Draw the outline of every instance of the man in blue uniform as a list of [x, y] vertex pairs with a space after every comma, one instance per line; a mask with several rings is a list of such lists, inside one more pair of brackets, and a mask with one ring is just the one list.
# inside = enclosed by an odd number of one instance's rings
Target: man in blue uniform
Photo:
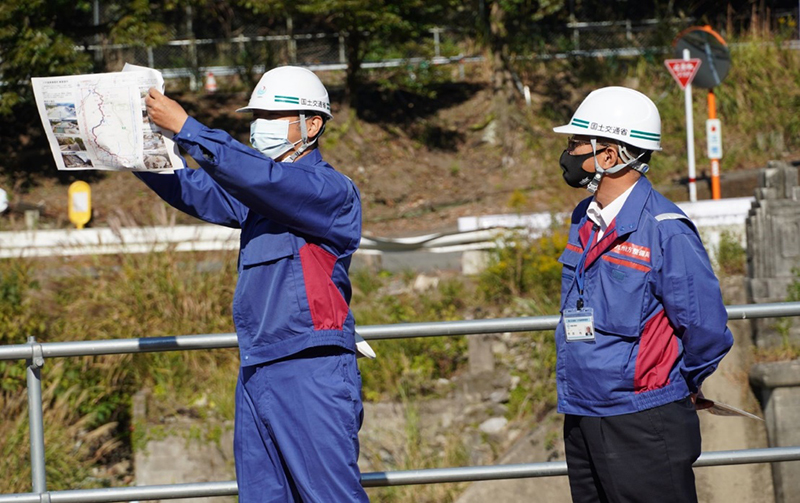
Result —
[[579, 203], [572, 215], [568, 244], [560, 259], [562, 266], [561, 319], [556, 331], [558, 411], [565, 414], [564, 435], [572, 499], [576, 502], [697, 502], [692, 465], [701, 452], [700, 426], [694, 404], [702, 383], [716, 368], [733, 343], [718, 283], [695, 227], [679, 208], [653, 189], [645, 175], [652, 152], [660, 149], [661, 120], [652, 100], [631, 88], [611, 87], [595, 90], [583, 101], [567, 125], [554, 128], [554, 132], [571, 136], [560, 161], [564, 179], [570, 186], [587, 188], [594, 195]]
[[169, 204], [204, 221], [241, 229], [237, 284], [233, 304], [233, 316], [239, 343], [241, 367], [237, 385], [234, 448], [239, 497], [241, 502], [334, 502], [369, 501], [360, 483], [358, 434], [363, 418], [360, 375], [357, 368], [354, 319], [349, 307], [351, 290], [347, 269], [361, 238], [361, 196], [352, 181], [324, 162], [316, 146], [331, 113], [327, 90], [313, 73], [300, 67], [278, 67], [264, 74], [253, 92], [248, 106], [238, 111], [253, 113], [250, 149], [223, 131], [210, 129], [188, 116], [181, 105], [152, 88], [144, 101], [153, 123], [175, 134], [173, 140], [196, 160], [201, 169], [180, 169], [171, 174], [141, 172], [136, 175]]

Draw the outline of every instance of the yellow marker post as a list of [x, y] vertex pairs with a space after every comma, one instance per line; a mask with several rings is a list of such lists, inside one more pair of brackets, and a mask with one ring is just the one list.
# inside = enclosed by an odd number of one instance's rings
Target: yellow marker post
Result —
[[69, 186], [68, 193], [69, 198], [68, 209], [69, 220], [76, 225], [77, 229], [82, 229], [91, 218], [91, 189], [87, 182], [80, 181], [76, 181]]

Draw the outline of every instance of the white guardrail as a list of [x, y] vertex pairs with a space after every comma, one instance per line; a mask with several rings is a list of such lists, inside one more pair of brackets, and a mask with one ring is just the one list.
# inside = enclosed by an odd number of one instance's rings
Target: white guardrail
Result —
[[[125, 253], [143, 253], [168, 250], [185, 251], [234, 250], [239, 246], [240, 230], [206, 224], [163, 227], [101, 228], [0, 232], [0, 258], [85, 255]], [[533, 235], [538, 235], [567, 218], [568, 214], [537, 213], [526, 215], [492, 215], [459, 218], [457, 232], [429, 234], [402, 238], [385, 238], [366, 236], [362, 238], [359, 253], [372, 254], [422, 250], [434, 253], [454, 252], [494, 247], [497, 238], [508, 228], [525, 228]], [[678, 204], [699, 227], [713, 230], [705, 233], [706, 245], [711, 248], [718, 244], [719, 236], [713, 229], [743, 225], [754, 198], [732, 198]]]

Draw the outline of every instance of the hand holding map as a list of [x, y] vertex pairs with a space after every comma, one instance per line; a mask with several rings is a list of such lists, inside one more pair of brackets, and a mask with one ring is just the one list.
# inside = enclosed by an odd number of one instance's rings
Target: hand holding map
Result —
[[173, 133], [179, 132], [188, 118], [188, 115], [180, 104], [164, 95], [155, 88], [150, 88], [148, 94], [145, 98], [145, 102], [148, 115], [155, 124], [164, 129]]
[[159, 72], [149, 68], [127, 65], [122, 72], [56, 77], [31, 78], [38, 109], [58, 170], [84, 170], [88, 169], [107, 170], [158, 171], [177, 169], [185, 167], [172, 139], [172, 133], [164, 131], [154, 123], [147, 114], [145, 99], [150, 88], [164, 89], [163, 78]]

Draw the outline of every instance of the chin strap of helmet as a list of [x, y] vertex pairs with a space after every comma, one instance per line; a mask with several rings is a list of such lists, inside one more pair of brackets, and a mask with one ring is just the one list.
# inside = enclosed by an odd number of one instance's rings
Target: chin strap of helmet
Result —
[[626, 145], [620, 143], [619, 148], [620, 155], [623, 160], [627, 159], [625, 166], [630, 165], [631, 168], [643, 175], [649, 171], [649, 165], [638, 160], [647, 153], [646, 151], [635, 157], [630, 153], [628, 151]]
[[302, 143], [300, 147], [282, 162], [293, 162], [305, 152], [309, 147], [313, 145], [325, 130], [325, 122], [323, 118], [323, 126], [314, 138], [310, 142], [308, 139], [308, 132], [306, 122], [306, 116], [305, 112], [299, 112], [300, 123], [301, 139]]
[[638, 156], [634, 158], [628, 153], [624, 145], [620, 144], [619, 147], [620, 157], [623, 158], [627, 157], [629, 160], [623, 164], [618, 164], [607, 169], [601, 167], [597, 159], [597, 152], [596, 148], [597, 142], [596, 138], [591, 138], [590, 142], [592, 146], [594, 165], [595, 163], [595, 177], [587, 184], [586, 188], [590, 193], [594, 194], [598, 188], [603, 175], [616, 173], [627, 167], [635, 170], [644, 175], [649, 170], [649, 166], [645, 163], [638, 162], [639, 160], [647, 152], [643, 152]]

